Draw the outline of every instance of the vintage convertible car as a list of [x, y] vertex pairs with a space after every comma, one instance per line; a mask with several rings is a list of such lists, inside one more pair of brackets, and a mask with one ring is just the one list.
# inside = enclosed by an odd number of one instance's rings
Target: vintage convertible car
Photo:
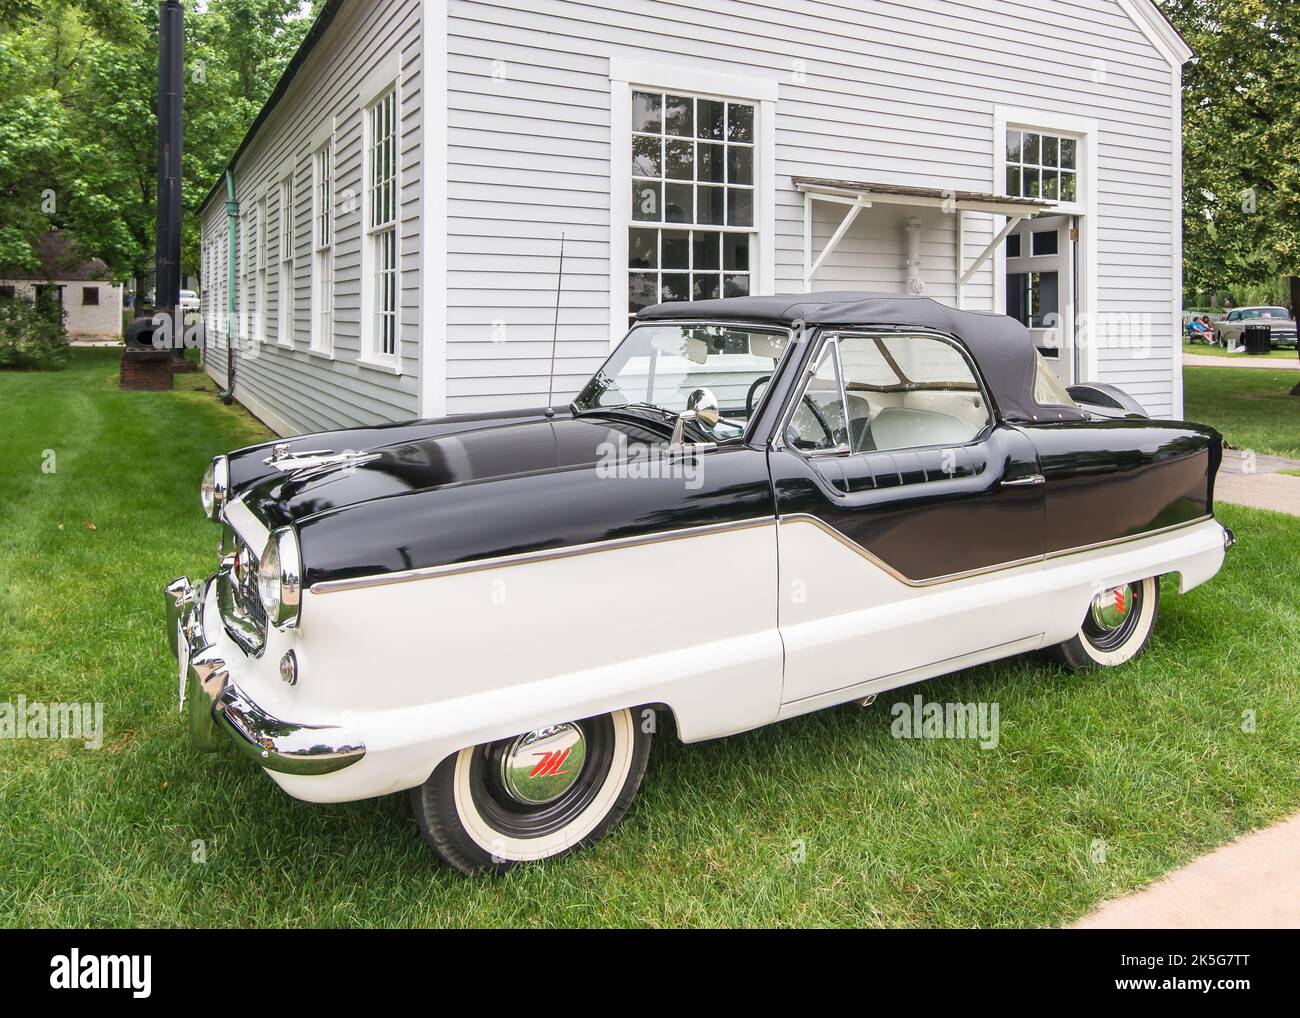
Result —
[[204, 510], [224, 527], [220, 568], [202, 584], [179, 578], [166, 588], [169, 623], [193, 739], [206, 750], [231, 741], [294, 797], [323, 803], [408, 791], [420, 829], [440, 857], [461, 870], [498, 869], [582, 847], [620, 819], [642, 780], [656, 719], [668, 713], [686, 743], [729, 735], [994, 659], [1051, 646], [1068, 667], [1117, 666], [1139, 653], [1153, 630], [1162, 575], [1186, 591], [1217, 573], [1232, 535], [1213, 518], [1213, 483], [1221, 458], [1221, 436], [1205, 426], [1147, 419], [1129, 397], [1103, 386], [1067, 393], [1037, 355], [1027, 331], [1008, 317], [955, 311], [925, 298], [828, 293], [715, 300], [650, 307], [570, 406], [437, 419], [307, 436], [216, 456], [201, 485]]

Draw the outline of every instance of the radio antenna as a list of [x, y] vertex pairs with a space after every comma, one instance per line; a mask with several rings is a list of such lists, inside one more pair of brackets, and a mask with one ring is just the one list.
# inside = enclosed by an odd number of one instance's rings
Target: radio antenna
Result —
[[554, 411], [552, 406], [555, 369], [556, 350], [558, 343], [558, 328], [562, 287], [565, 239], [565, 234], [561, 233], [560, 244], [553, 330], [553, 338], [548, 386], [548, 396], [546, 410], [547, 416], [553, 416]]

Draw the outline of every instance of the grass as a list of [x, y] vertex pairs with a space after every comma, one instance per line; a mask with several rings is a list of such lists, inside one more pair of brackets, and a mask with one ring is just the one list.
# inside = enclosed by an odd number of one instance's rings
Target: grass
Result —
[[[1291, 813], [1300, 805], [1300, 614], [1300, 574], [1293, 567], [1300, 519], [1230, 507], [1222, 513], [1240, 540], [1219, 578], [1183, 597], [1167, 589], [1154, 642], [1138, 662], [1105, 675], [1072, 676], [1034, 656], [1012, 659], [885, 696], [871, 709], [838, 708], [718, 742], [683, 747], [670, 736], [658, 740], [642, 792], [620, 830], [587, 853], [494, 879], [465, 880], [434, 863], [400, 796], [330, 807], [287, 799], [256, 767], [228, 752], [205, 756], [192, 752], [175, 705], [176, 681], [162, 626], [160, 586], [178, 574], [210, 571], [216, 530], [199, 516], [196, 482], [209, 455], [262, 436], [260, 426], [214, 400], [211, 383], [192, 375], [172, 394], [123, 393], [115, 387], [116, 352], [87, 350], [59, 375], [0, 375], [7, 427], [0, 466], [0, 701], [101, 701], [108, 733], [102, 750], [33, 739], [0, 743], [0, 923], [8, 925], [238, 925], [1029, 926], [1062, 924], [1240, 834]], [[989, 752], [968, 741], [899, 741], [890, 736], [890, 705], [918, 693], [937, 701], [998, 702], [1001, 743]], [[57, 454], [57, 473], [41, 473], [46, 448]], [[792, 847], [801, 841], [807, 859], [792, 863]], [[207, 862], [192, 861], [201, 840]]]
[[1289, 347], [1273, 349], [1267, 354], [1251, 355], [1231, 353], [1219, 345], [1191, 344], [1184, 341], [1182, 349], [1185, 353], [1216, 357], [1220, 357], [1254, 361], [1265, 358], [1288, 360], [1295, 364], [1298, 355], [1295, 347]]
[[1270, 455], [1300, 458], [1300, 397], [1291, 396], [1290, 391], [1300, 380], [1300, 373], [1285, 370], [1237, 369], [1206, 367], [1185, 367], [1183, 371], [1185, 419], [1211, 425], [1219, 430], [1233, 447]]

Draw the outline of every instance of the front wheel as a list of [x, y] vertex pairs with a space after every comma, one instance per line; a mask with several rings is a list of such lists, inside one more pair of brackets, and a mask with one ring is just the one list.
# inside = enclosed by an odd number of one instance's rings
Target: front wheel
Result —
[[1075, 636], [1053, 648], [1056, 657], [1070, 669], [1076, 671], [1102, 667], [1116, 667], [1136, 657], [1144, 648], [1151, 635], [1157, 619], [1159, 598], [1159, 582], [1157, 577], [1149, 577], [1142, 580], [1104, 589], [1093, 597], [1082, 625]]
[[625, 710], [541, 729], [491, 743], [464, 749], [442, 762], [424, 784], [410, 791], [411, 804], [422, 835], [441, 859], [462, 873], [503, 872], [519, 863], [550, 858], [591, 844], [613, 828], [627, 811], [645, 773], [654, 726], [643, 725], [631, 710]]

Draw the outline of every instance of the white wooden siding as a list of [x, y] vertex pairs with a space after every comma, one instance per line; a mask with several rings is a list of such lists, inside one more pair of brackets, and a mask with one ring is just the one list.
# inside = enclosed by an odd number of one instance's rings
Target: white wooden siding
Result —
[[[421, 3], [417, 0], [359, 1], [344, 6], [238, 162], [234, 174], [241, 211], [249, 211], [264, 194], [267, 200], [267, 339], [263, 344], [244, 343], [237, 348], [236, 397], [279, 432], [299, 433], [413, 417], [419, 414], [421, 356], [421, 177], [423, 170]], [[364, 198], [360, 87], [373, 70], [391, 53], [399, 54], [401, 126], [399, 142], [400, 188], [400, 374], [356, 364], [360, 343], [360, 241]], [[311, 323], [311, 197], [313, 139], [335, 117], [334, 358], [309, 351]], [[277, 345], [279, 258], [279, 178], [288, 164], [293, 165], [293, 350]], [[203, 210], [204, 243], [225, 234], [224, 188]], [[221, 334], [209, 338], [208, 372], [225, 384], [226, 348]], [[244, 300], [242, 270], [236, 300]]]
[[[453, 412], [538, 404], [546, 398], [558, 234], [567, 235], [556, 396], [569, 396], [602, 358], [622, 322], [609, 323], [609, 176], [610, 138], [610, 57], [663, 61], [778, 81], [777, 130], [776, 290], [801, 288], [803, 201], [789, 181], [795, 174], [1002, 192], [1004, 183], [994, 180], [993, 108], [1002, 104], [1096, 119], [1099, 123], [1098, 312], [1150, 315], [1152, 357], [1138, 358], [1127, 348], [1099, 350], [1098, 375], [1128, 388], [1156, 414], [1171, 411], [1173, 213], [1170, 182], [1172, 105], [1170, 67], [1114, 0], [848, 2], [599, 0], [451, 0], [448, 27], [448, 410]], [[817, 277], [816, 288], [859, 286], [903, 292], [905, 248], [897, 209], [878, 206], [865, 212]], [[927, 294], [955, 301], [953, 217], [919, 209]], [[991, 237], [992, 217], [966, 213], [966, 258], [973, 259]], [[992, 263], [967, 285], [967, 307], [992, 307]], [[819, 210], [815, 226], [819, 246], [833, 228], [828, 211]]]
[[[240, 361], [236, 394], [281, 430], [301, 431], [409, 417], [419, 413], [423, 355], [436, 367], [424, 403], [454, 413], [542, 404], [547, 396], [559, 236], [566, 238], [555, 398], [570, 398], [623, 331], [623, 319], [611, 320], [611, 204], [630, 183], [610, 180], [612, 148], [629, 140], [611, 137], [611, 59], [644, 61], [767, 80], [776, 84], [774, 237], [774, 277], [765, 289], [801, 290], [804, 206], [790, 178], [802, 175], [1003, 192], [996, 173], [995, 109], [1008, 107], [1093, 120], [1098, 124], [1095, 222], [1089, 224], [1097, 265], [1095, 312], [1138, 316], [1150, 326], [1147, 345], [1098, 348], [1096, 375], [1125, 387], [1157, 414], [1169, 413], [1174, 402], [1176, 265], [1175, 98], [1169, 65], [1115, 0], [447, 0], [444, 53], [441, 8], [424, 9], [438, 24], [430, 96], [446, 93], [446, 137], [432, 154], [438, 175], [424, 180], [422, 81], [421, 4], [416, 0], [354, 0], [341, 11], [236, 169], [239, 197], [245, 209], [268, 189], [268, 241], [276, 222], [276, 175], [288, 158], [296, 159], [295, 349], [275, 346], [277, 260], [268, 262], [268, 343]], [[368, 72], [395, 52], [401, 55], [401, 375], [359, 367], [361, 123], [356, 91]], [[929, 296], [955, 303], [955, 216], [879, 204], [865, 212], [819, 272], [814, 287], [904, 291], [904, 219], [913, 214], [923, 221], [922, 272]], [[311, 139], [330, 115], [336, 116], [336, 209], [352, 188], [357, 212], [335, 221], [335, 360], [309, 353]], [[440, 191], [446, 167], [446, 236], [421, 239], [421, 201]], [[990, 260], [964, 289], [967, 308], [993, 308], [996, 265]], [[998, 223], [988, 215], [964, 214], [966, 262], [983, 250]], [[203, 237], [220, 257], [226, 226], [222, 193], [204, 209]], [[440, 275], [421, 280], [422, 251], [447, 255], [445, 324]], [[835, 227], [835, 213], [819, 203], [813, 229], [819, 250]], [[224, 380], [225, 351], [218, 344], [208, 362], [214, 376]], [[425, 318], [422, 293], [437, 293]]]

